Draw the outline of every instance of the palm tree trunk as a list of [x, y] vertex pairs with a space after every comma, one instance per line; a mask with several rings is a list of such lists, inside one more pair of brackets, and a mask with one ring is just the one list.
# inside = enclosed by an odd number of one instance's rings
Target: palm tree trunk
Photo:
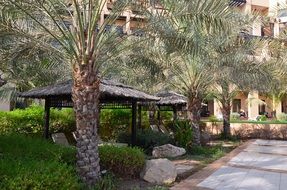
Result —
[[150, 106], [149, 104], [149, 121], [150, 125], [156, 125], [156, 121], [155, 117], [156, 111], [156, 105], [155, 104], [151, 104]]
[[201, 100], [197, 98], [189, 98], [188, 103], [188, 116], [192, 126], [193, 130], [193, 144], [199, 146], [201, 145], [200, 138], [201, 137], [200, 130], [200, 120], [201, 104]]
[[223, 130], [224, 138], [226, 139], [230, 137], [231, 135], [230, 122], [231, 106], [229, 105], [223, 105], [222, 111], [223, 117]]
[[74, 109], [76, 117], [77, 130], [75, 134], [77, 143], [77, 171], [84, 183], [90, 186], [94, 185], [100, 177], [100, 171], [98, 149], [98, 136], [97, 132], [99, 117], [99, 101], [100, 89], [99, 91], [100, 80], [95, 72], [91, 68], [90, 66], [80, 66], [78, 67], [74, 66], [74, 81], [73, 86], [72, 97], [74, 104]]

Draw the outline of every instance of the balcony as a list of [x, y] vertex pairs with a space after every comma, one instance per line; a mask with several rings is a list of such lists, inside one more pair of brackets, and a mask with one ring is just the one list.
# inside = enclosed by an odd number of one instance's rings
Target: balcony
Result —
[[270, 4], [269, 1], [270, 0], [253, 0], [250, 2], [252, 6], [256, 6], [265, 7], [266, 8], [267, 7], [268, 8]]
[[241, 6], [245, 4], [246, 2], [246, 0], [230, 0], [230, 6]]

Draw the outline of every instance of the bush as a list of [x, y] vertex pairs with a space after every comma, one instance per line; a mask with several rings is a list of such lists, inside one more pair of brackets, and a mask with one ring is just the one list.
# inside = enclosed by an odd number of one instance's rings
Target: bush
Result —
[[278, 113], [277, 115], [276, 113], [277, 120], [282, 121], [287, 121], [287, 114], [285, 113]]
[[[138, 131], [136, 138], [136, 143], [135, 145], [143, 149], [146, 154], [151, 154], [154, 147], [156, 146], [160, 146], [166, 144], [174, 144], [174, 142], [172, 138], [166, 134], [160, 132], [156, 132], [149, 129], [148, 130]], [[118, 138], [118, 142], [126, 143], [131, 144], [131, 135], [127, 133], [121, 133]]]
[[193, 131], [191, 126], [189, 122], [190, 121], [185, 120], [183, 121], [176, 121], [175, 125], [174, 138], [177, 146], [183, 147], [186, 148], [190, 147], [192, 143], [193, 137]]
[[195, 146], [194, 146], [189, 150], [191, 155], [195, 155], [199, 156], [197, 155], [208, 157], [220, 157], [224, 155], [224, 151], [222, 147], [223, 146], [218, 145], [217, 146], [211, 147]]
[[267, 121], [267, 117], [264, 115], [260, 115], [258, 116], [257, 116], [256, 120], [259, 121]]
[[240, 120], [240, 114], [235, 112], [233, 113], [231, 113], [230, 118], [231, 121], [236, 121]]
[[13, 189], [48, 189], [46, 190], [53, 189], [80, 189], [81, 185], [78, 180], [74, 166], [75, 162], [75, 149], [71, 148], [63, 147], [47, 142], [41, 139], [34, 138], [17, 135], [2, 135], [0, 138], [0, 189], [6, 190]]
[[214, 123], [219, 122], [219, 120], [216, 116], [212, 115], [208, 118], [208, 121]]
[[99, 147], [100, 163], [102, 169], [106, 169], [106, 170], [110, 171], [116, 175], [123, 177], [123, 176], [128, 177], [138, 177], [145, 163], [145, 156], [142, 150], [138, 148], [124, 147], [119, 147], [113, 146], [105, 145]]
[[117, 188], [117, 182], [118, 182], [115, 176], [111, 173], [108, 173], [104, 175], [97, 183], [93, 189], [94, 190], [116, 190]]
[[[17, 109], [13, 111], [9, 112], [5, 112], [1, 111], [0, 114], [0, 134], [14, 133], [27, 134], [32, 134], [40, 136], [43, 132], [44, 116], [44, 109], [40, 106], [32, 106], [23, 110], [21, 109]], [[76, 127], [75, 121], [74, 114], [72, 109], [65, 109], [59, 110], [55, 109], [51, 109], [50, 120], [50, 130], [52, 133], [61, 132], [67, 133], [75, 130], [75, 125]]]

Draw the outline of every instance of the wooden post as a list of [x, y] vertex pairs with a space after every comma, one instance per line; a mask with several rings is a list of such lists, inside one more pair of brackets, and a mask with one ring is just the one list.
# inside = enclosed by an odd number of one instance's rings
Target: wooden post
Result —
[[136, 121], [137, 113], [136, 115], [137, 111], [137, 103], [138, 102], [134, 101], [132, 103], [132, 136], [131, 143], [132, 141], [132, 146], [135, 146], [136, 142], [136, 131], [137, 133], [136, 125]]
[[160, 110], [160, 106], [158, 106], [158, 111], [157, 115], [158, 123], [158, 128], [161, 124], [161, 119]]
[[173, 121], [175, 122], [177, 119], [177, 110], [176, 106], [173, 106]]
[[176, 106], [173, 106], [173, 126], [177, 125], [176, 124], [177, 116], [177, 110]]
[[50, 111], [50, 99], [48, 98], [45, 99], [45, 103], [44, 118], [44, 136], [47, 140], [49, 137], [49, 127]]
[[141, 122], [141, 120], [142, 116], [141, 118], [142, 105], [138, 105], [138, 128], [141, 129], [142, 129]]

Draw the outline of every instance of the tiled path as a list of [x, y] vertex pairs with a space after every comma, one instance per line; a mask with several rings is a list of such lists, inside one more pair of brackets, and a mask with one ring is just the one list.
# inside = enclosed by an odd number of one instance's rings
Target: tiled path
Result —
[[287, 141], [279, 141], [258, 140], [254, 141], [250, 141], [241, 146], [233, 151], [225, 157], [213, 163], [207, 167], [171, 188], [171, 190], [287, 190]]

